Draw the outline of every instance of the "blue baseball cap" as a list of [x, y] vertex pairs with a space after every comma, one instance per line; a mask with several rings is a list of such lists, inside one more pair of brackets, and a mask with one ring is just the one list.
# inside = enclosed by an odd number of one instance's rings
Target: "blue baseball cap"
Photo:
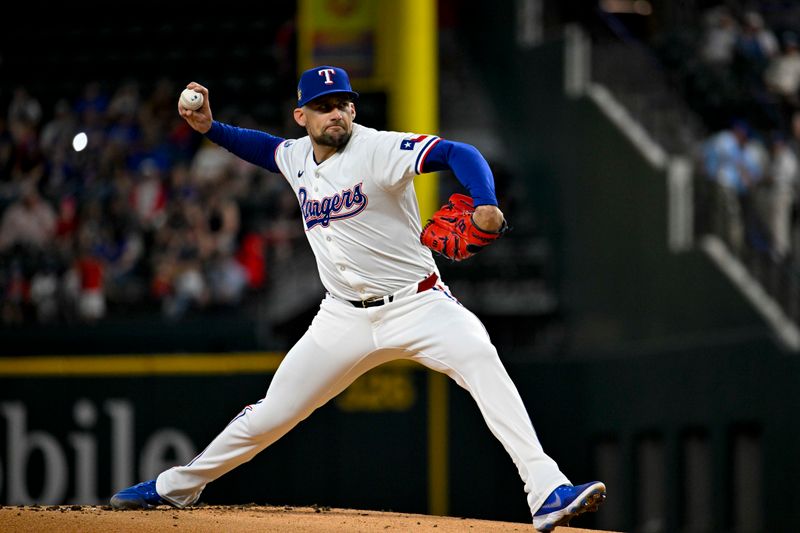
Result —
[[307, 70], [302, 73], [298, 84], [297, 93], [298, 98], [297, 107], [302, 107], [312, 100], [324, 95], [335, 93], [346, 93], [353, 99], [358, 98], [358, 93], [352, 90], [349, 78], [347, 72], [341, 68], [330, 66], [320, 66]]

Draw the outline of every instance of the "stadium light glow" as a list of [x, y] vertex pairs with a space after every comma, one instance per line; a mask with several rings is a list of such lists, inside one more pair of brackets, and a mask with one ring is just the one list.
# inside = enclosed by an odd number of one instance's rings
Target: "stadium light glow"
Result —
[[72, 145], [75, 151], [79, 152], [86, 148], [88, 142], [88, 138], [85, 132], [81, 132], [76, 134], [72, 141]]

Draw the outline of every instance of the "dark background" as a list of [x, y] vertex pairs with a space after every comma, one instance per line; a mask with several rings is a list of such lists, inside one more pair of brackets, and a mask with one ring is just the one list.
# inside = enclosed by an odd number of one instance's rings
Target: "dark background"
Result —
[[[592, 2], [543, 2], [540, 41], [534, 46], [521, 45], [515, 32], [519, 4], [439, 1], [442, 129], [470, 142], [461, 115], [488, 133], [502, 149], [494, 151], [476, 141], [495, 171], [501, 205], [515, 229], [494, 246], [462, 265], [436, 259], [453, 292], [483, 320], [528, 408], [542, 443], [576, 484], [603, 477], [610, 494], [604, 511], [577, 524], [630, 531], [787, 531], [800, 519], [798, 510], [785, 503], [797, 471], [796, 451], [800, 438], [792, 418], [798, 404], [795, 384], [800, 375], [795, 354], [787, 351], [744, 297], [699, 248], [675, 254], [667, 246], [667, 184], [664, 169], [654, 169], [588, 98], [568, 99], [563, 93], [564, 24], [578, 21], [595, 41], [608, 38], [607, 21]], [[268, 6], [173, 15], [145, 8], [39, 14], [43, 6], [29, 5], [4, 21], [0, 37], [0, 110], [4, 115], [16, 87], [23, 86], [40, 101], [45, 124], [60, 97], [75, 102], [90, 80], [109, 92], [132, 79], [147, 93], [165, 79], [178, 89], [193, 79], [210, 88], [216, 118], [293, 136], [301, 134], [289, 120], [296, 79], [294, 3]], [[332, 402], [255, 460], [209, 486], [203, 497], [209, 503], [317, 504], [426, 513], [426, 373], [413, 372], [417, 401], [407, 413], [344, 413]], [[27, 308], [24, 322], [0, 326], [2, 356], [153, 353], [287, 350], [306, 328], [324, 291], [309, 280], [305, 294], [280, 291], [291, 283], [276, 269], [267, 286], [246, 296], [240, 305], [197, 308], [176, 320], [164, 319], [158, 300], [109, 305], [108, 315], [95, 323], [61, 320], [41, 325]], [[0, 402], [24, 402], [30, 431], [48, 431], [68, 450], [68, 434], [75, 429], [70, 410], [83, 397], [98, 405], [114, 397], [129, 400], [136, 408], [136, 450], [158, 427], [171, 426], [187, 433], [198, 449], [241, 408], [263, 396], [269, 375], [194, 378], [0, 378]], [[470, 397], [452, 383], [449, 389], [449, 479], [451, 514], [528, 522], [530, 518], [515, 467], [485, 427]], [[678, 29], [696, 28], [702, 11], [718, 3], [653, 1], [651, 17], [618, 14], [617, 23], [656, 54]], [[385, 94], [373, 93], [359, 101], [359, 122], [386, 127]], [[93, 429], [100, 443], [100, 498], [110, 494], [107, 427], [101, 418]], [[302, 236], [294, 242], [288, 261], [268, 254], [268, 259], [317, 276]], [[701, 441], [706, 484], [698, 488], [688, 457], [689, 442]], [[709, 129], [718, 124], [720, 107], [703, 116], [704, 99], [684, 101]], [[472, 86], [479, 86], [487, 116], [464, 104]], [[699, 524], [687, 509], [699, 493], [709, 509]], [[242, 213], [267, 213], [278, 205], [274, 196], [246, 207]], [[0, 433], [0, 473], [8, 471], [7, 434]], [[269, 303], [292, 303], [292, 311], [271, 320]], [[459, 186], [452, 176], [443, 174], [442, 197]], [[28, 474], [35, 481], [43, 460], [33, 453]], [[768, 15], [784, 5], [778, 1], [753, 4]], [[281, 180], [263, 173], [257, 179]]]

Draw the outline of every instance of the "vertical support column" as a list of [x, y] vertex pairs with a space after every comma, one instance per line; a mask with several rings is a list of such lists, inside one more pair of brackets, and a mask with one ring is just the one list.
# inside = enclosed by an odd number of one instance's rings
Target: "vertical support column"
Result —
[[[395, 52], [392, 64], [384, 68], [389, 96], [388, 118], [391, 130], [421, 133], [438, 133], [439, 120], [437, 3], [429, 0], [387, 0], [382, 3], [389, 16], [381, 18], [394, 22], [393, 48]], [[449, 509], [448, 470], [448, 377], [438, 373], [430, 373], [429, 378], [428, 435], [429, 488], [428, 499], [429, 513], [437, 515], [446, 515]], [[432, 215], [439, 206], [438, 176], [425, 175], [415, 179], [415, 188], [423, 221]]]
[[664, 483], [664, 503], [665, 509], [664, 522], [666, 531], [677, 531], [681, 529], [681, 524], [683, 520], [683, 510], [680, 496], [681, 492], [680, 480], [681, 478], [681, 453], [678, 430], [675, 428], [670, 428], [665, 432], [664, 447], [665, 476]]
[[731, 526], [730, 515], [730, 500], [731, 492], [729, 471], [729, 452], [726, 429], [723, 424], [719, 423], [711, 427], [711, 445], [713, 462], [712, 471], [713, 478], [712, 483], [713, 488], [712, 499], [712, 520], [711, 524], [712, 530], [718, 531], [727, 530]]
[[667, 168], [668, 212], [668, 241], [670, 250], [674, 252], [681, 252], [690, 250], [693, 244], [694, 226], [694, 199], [692, 169], [689, 159], [683, 155], [670, 158]]
[[621, 484], [619, 488], [621, 500], [620, 506], [623, 519], [622, 523], [618, 525], [621, 531], [630, 531], [634, 530], [636, 523], [636, 503], [639, 496], [635, 480], [636, 471], [637, 469], [636, 464], [635, 441], [633, 433], [629, 430], [621, 431], [620, 446], [621, 457], [627, 459], [622, 461], [619, 476], [621, 480]]
[[448, 434], [449, 430], [448, 417], [448, 396], [449, 378], [438, 372], [430, 371], [428, 377], [428, 508], [430, 514], [439, 515], [447, 515], [449, 510], [449, 456], [448, 451], [449, 447]]
[[[387, 0], [382, 3], [383, 14], [382, 19], [392, 21], [394, 43], [391, 64], [384, 68], [389, 97], [388, 116], [390, 128], [395, 131], [438, 134], [439, 120], [437, 3], [429, 0]], [[423, 221], [429, 217], [439, 206], [438, 178], [431, 174], [415, 179], [415, 188]]]
[[568, 97], [577, 98], [585, 94], [591, 81], [590, 77], [591, 61], [591, 42], [583, 30], [577, 24], [569, 24], [565, 28], [564, 65], [564, 90]]
[[[430, 0], [379, 0], [378, 15], [375, 21], [375, 71], [371, 79], [360, 80], [369, 88], [386, 91], [388, 104], [387, 115], [390, 130], [423, 134], [439, 134], [438, 47], [438, 3]], [[429, 513], [446, 516], [449, 508], [448, 469], [448, 377], [431, 371], [428, 383], [428, 401]], [[313, 30], [315, 25], [325, 21], [324, 0], [299, 0], [298, 5], [298, 65], [300, 72], [312, 66], [313, 46]], [[427, 174], [416, 179], [414, 185], [423, 222], [430, 217], [440, 205], [437, 174]], [[361, 86], [354, 86], [357, 92]]]

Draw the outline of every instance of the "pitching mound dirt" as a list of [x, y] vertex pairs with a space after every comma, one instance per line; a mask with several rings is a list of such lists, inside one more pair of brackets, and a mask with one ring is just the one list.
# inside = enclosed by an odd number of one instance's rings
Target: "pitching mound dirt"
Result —
[[[115, 511], [106, 506], [46, 506], [0, 507], [0, 531], [8, 533], [28, 532], [91, 533], [110, 532], [123, 533], [204, 532], [225, 533], [250, 532], [311, 533], [402, 532], [431, 531], [439, 533], [454, 532], [534, 532], [531, 524], [372, 511], [363, 511], [322, 507], [279, 507], [248, 505], [240, 506], [206, 506], [183, 510], [161, 507], [147, 511]], [[556, 528], [556, 533], [581, 533], [589, 530], [569, 528]]]

